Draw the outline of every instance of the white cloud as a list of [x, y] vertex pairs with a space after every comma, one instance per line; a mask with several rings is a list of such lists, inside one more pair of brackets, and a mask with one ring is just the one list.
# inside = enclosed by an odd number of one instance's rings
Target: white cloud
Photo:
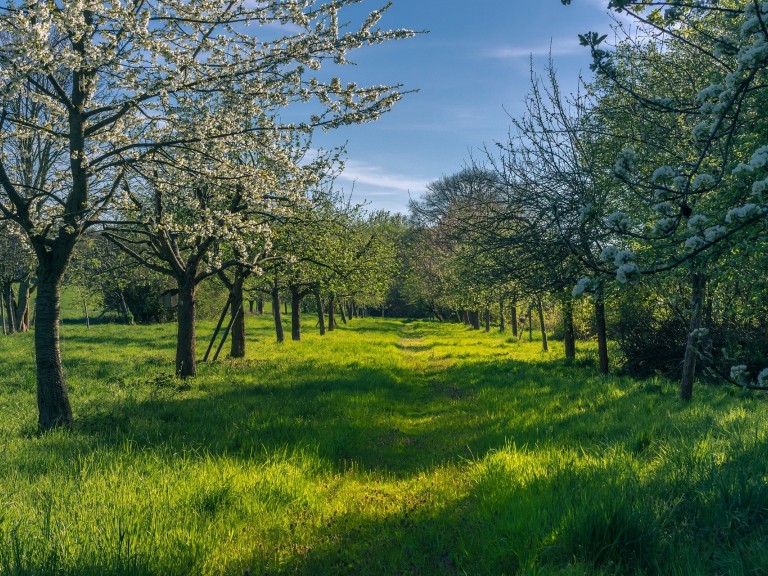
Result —
[[488, 55], [493, 58], [504, 59], [512, 59], [527, 58], [531, 56], [565, 55], [581, 53], [585, 53], [585, 48], [579, 44], [578, 40], [575, 36], [573, 39], [564, 39], [553, 41], [549, 44], [544, 45], [520, 47], [498, 47], [489, 51]]
[[367, 162], [348, 160], [340, 179], [353, 182], [357, 185], [362, 185], [368, 187], [372, 186], [376, 188], [402, 192], [413, 191], [420, 191], [425, 190], [427, 185], [430, 180], [421, 179], [401, 174], [398, 174]]

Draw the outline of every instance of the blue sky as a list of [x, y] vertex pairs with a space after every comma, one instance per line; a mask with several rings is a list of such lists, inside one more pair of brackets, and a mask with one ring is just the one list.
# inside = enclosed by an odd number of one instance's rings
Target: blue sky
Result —
[[[342, 75], [342, 80], [353, 80], [359, 83], [403, 83], [409, 89], [419, 89], [418, 93], [408, 95], [377, 122], [345, 128], [319, 137], [314, 143], [326, 147], [347, 143], [347, 168], [336, 184], [348, 194], [354, 189], [354, 201], [368, 200], [369, 208], [406, 212], [409, 195], [419, 198], [428, 182], [460, 170], [473, 153], [476, 157], [481, 146], [505, 139], [510, 124], [508, 114], [517, 115], [530, 85], [529, 60], [533, 54], [535, 69], [543, 71], [550, 48], [564, 89], [575, 87], [578, 74], [589, 75], [589, 51], [578, 45], [577, 34], [592, 30], [609, 32], [612, 21], [605, 8], [608, 0], [576, 0], [568, 7], [555, 0], [394, 0], [394, 4], [381, 21], [381, 27], [426, 30], [430, 32], [410, 39], [355, 51], [350, 58], [357, 64]], [[362, 5], [369, 9], [380, 7], [384, 0], [366, 0]]]

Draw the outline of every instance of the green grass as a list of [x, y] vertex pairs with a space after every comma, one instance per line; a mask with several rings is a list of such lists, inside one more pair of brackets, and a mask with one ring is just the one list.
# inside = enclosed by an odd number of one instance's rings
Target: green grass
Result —
[[[31, 334], [0, 339], [0, 574], [238, 575], [337, 574], [569, 574], [711, 574], [758, 575], [768, 573], [768, 437], [766, 396], [698, 386], [692, 404], [680, 403], [674, 382], [598, 376], [594, 350], [587, 343], [575, 362], [566, 362], [556, 341], [549, 354], [540, 353], [540, 343], [517, 342], [504, 335], [467, 330], [464, 326], [388, 319], [357, 320], [320, 338], [308, 317], [303, 342], [275, 345], [269, 317], [249, 317], [248, 358], [200, 366], [200, 376], [188, 385], [172, 377], [175, 326], [64, 325], [62, 346], [76, 423], [74, 431], [37, 435]], [[199, 349], [203, 351], [213, 325], [201, 323]]]

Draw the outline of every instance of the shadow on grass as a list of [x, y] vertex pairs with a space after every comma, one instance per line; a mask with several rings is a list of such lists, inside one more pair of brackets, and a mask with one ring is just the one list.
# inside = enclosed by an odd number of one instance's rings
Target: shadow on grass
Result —
[[[107, 383], [113, 393], [100, 402], [81, 407], [75, 428], [94, 442], [121, 445], [129, 441], [144, 449], [160, 448], [171, 453], [192, 450], [244, 458], [260, 458], [285, 448], [315, 451], [335, 472], [347, 470], [352, 463], [362, 470], [407, 477], [431, 468], [480, 456], [513, 440], [519, 445], [531, 445], [559, 438], [584, 444], [587, 450], [605, 450], [612, 444], [643, 450], [643, 436], [632, 423], [631, 413], [647, 400], [648, 390], [633, 384], [618, 392], [606, 383], [606, 394], [595, 394], [595, 389], [580, 382], [594, 376], [587, 370], [576, 371], [561, 361], [531, 363], [498, 359], [415, 372], [406, 368], [377, 369], [358, 365], [325, 365], [318, 361], [294, 362], [287, 370], [274, 360], [246, 362], [248, 370], [226, 364], [206, 368], [203, 378], [186, 383], [166, 375], [153, 376], [138, 382], [119, 375]], [[662, 398], [667, 392], [652, 392]]]

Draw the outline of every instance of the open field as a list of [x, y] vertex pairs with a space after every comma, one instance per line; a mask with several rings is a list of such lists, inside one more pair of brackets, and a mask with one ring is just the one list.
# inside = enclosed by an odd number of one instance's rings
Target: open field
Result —
[[[767, 574], [768, 568], [768, 412], [765, 394], [699, 386], [690, 405], [679, 402], [675, 382], [599, 376], [587, 343], [574, 364], [565, 363], [557, 341], [549, 354], [540, 353], [540, 343], [514, 342], [506, 334], [473, 332], [460, 325], [386, 319], [356, 320], [321, 339], [308, 318], [303, 342], [275, 345], [269, 317], [249, 317], [248, 359], [200, 367], [200, 377], [186, 384], [172, 377], [175, 326], [63, 325], [63, 354], [76, 421], [75, 431], [37, 435], [31, 334], [0, 338], [0, 574], [240, 575], [325, 574]], [[213, 325], [202, 323], [198, 351], [203, 351]]]

